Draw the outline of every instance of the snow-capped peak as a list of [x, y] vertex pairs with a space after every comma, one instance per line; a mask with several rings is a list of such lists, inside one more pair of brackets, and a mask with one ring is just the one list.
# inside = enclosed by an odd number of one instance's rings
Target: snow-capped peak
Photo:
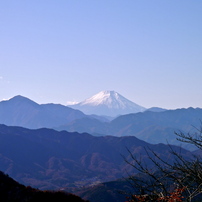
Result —
[[108, 115], [117, 115], [129, 113], [133, 113], [140, 112], [145, 110], [145, 108], [140, 106], [129, 100], [124, 97], [118, 93], [114, 91], [110, 91], [108, 90], [106, 91], [102, 91], [95, 95], [75, 105], [71, 106], [73, 108], [79, 109], [85, 113], [89, 114]]
[[115, 104], [116, 101], [118, 104], [118, 100], [119, 101], [121, 105], [122, 100], [121, 102], [121, 94], [120, 96], [117, 92], [113, 91], [102, 91], [97, 94], [87, 99], [80, 103], [80, 105], [91, 105], [95, 106], [103, 104], [106, 105], [110, 106], [111, 105]]

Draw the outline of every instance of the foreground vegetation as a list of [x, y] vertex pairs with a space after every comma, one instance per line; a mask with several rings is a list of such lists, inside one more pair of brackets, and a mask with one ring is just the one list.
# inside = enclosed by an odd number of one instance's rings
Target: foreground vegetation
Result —
[[[174, 147], [170, 146], [170, 154], [167, 159], [163, 159], [156, 153], [149, 148], [145, 148], [148, 157], [153, 164], [153, 167], [148, 167], [144, 160], [140, 157], [135, 156], [129, 151], [131, 159], [129, 160], [125, 158], [126, 162], [132, 166], [136, 170], [141, 174], [129, 177], [129, 181], [134, 188], [135, 188], [135, 192], [128, 198], [128, 202], [142, 201], [143, 202], [157, 201], [168, 202], [176, 202], [185, 201], [189, 202], [196, 201], [201, 201], [202, 191], [202, 162], [201, 158], [202, 150], [202, 128], [201, 128], [192, 133], [185, 134], [181, 132], [176, 133], [178, 140], [195, 146], [199, 149], [191, 156], [193, 157], [188, 157], [184, 154], [179, 151], [176, 151]], [[172, 159], [172, 161], [167, 160], [169, 159]]]

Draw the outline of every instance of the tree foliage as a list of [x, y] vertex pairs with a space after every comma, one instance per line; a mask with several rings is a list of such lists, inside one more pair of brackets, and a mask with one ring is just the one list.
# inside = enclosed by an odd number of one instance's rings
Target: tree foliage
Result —
[[161, 201], [165, 202], [184, 201], [190, 202], [200, 200], [198, 199], [201, 195], [202, 191], [202, 163], [200, 155], [202, 152], [202, 127], [191, 133], [176, 132], [177, 139], [182, 142], [194, 145], [198, 148], [198, 155], [194, 154], [188, 157], [178, 150], [176, 150], [176, 147], [170, 145], [170, 154], [169, 159], [164, 159], [160, 158], [158, 154], [154, 152], [149, 148], [145, 148], [145, 150], [149, 159], [152, 163], [152, 166], [148, 166], [141, 157], [134, 156], [128, 149], [128, 151], [130, 154], [131, 160], [125, 159], [125, 161], [133, 167], [139, 174], [130, 176], [129, 181], [134, 188], [135, 194], [131, 194], [127, 202], [144, 201]]

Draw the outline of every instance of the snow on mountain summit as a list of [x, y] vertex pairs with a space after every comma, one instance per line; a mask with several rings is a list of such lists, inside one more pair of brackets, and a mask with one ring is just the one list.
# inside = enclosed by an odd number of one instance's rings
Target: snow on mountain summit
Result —
[[115, 116], [130, 113], [135, 113], [144, 111], [145, 109], [144, 107], [140, 106], [129, 100], [124, 97], [118, 93], [114, 91], [102, 91], [97, 94], [75, 105], [71, 105], [72, 108], [78, 109], [82, 111], [87, 114], [95, 114], [100, 115]]
[[85, 104], [96, 106], [102, 104], [106, 104], [104, 105], [112, 106], [116, 101], [118, 104], [118, 100], [122, 101], [119, 98], [119, 94], [113, 91], [101, 91], [101, 92], [91, 97], [80, 103], [80, 105], [87, 105]]
[[80, 103], [80, 106], [85, 105], [93, 105], [91, 106], [105, 105], [109, 107], [110, 108], [121, 108], [123, 109], [127, 107], [127, 105], [131, 105], [135, 104], [133, 103], [122, 96], [116, 92], [114, 91], [101, 91], [101, 92], [95, 95], [90, 98], [87, 99]]

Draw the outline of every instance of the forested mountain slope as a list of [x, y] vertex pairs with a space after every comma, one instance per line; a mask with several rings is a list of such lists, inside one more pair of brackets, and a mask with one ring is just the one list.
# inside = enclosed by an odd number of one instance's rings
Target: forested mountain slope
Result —
[[[127, 172], [135, 172], [124, 160], [123, 157], [130, 158], [129, 152], [126, 150], [129, 149], [134, 155], [141, 156], [149, 166], [151, 162], [149, 160], [145, 148], [150, 148], [163, 158], [169, 161], [169, 154], [170, 150], [169, 146], [162, 144], [153, 145], [145, 142], [134, 137], [115, 137], [111, 136], [99, 137], [95, 137], [86, 133], [81, 134], [77, 133], [71, 133], [64, 131], [60, 132], [50, 129], [42, 129], [32, 130], [19, 127], [9, 127], [4, 125], [0, 125], [0, 169], [21, 183], [42, 189], [59, 189], [62, 187], [80, 187], [80, 186], [96, 184], [100, 182], [113, 180], [127, 175]], [[192, 153], [174, 146], [174, 148], [182, 152], [186, 156], [190, 156]]]

